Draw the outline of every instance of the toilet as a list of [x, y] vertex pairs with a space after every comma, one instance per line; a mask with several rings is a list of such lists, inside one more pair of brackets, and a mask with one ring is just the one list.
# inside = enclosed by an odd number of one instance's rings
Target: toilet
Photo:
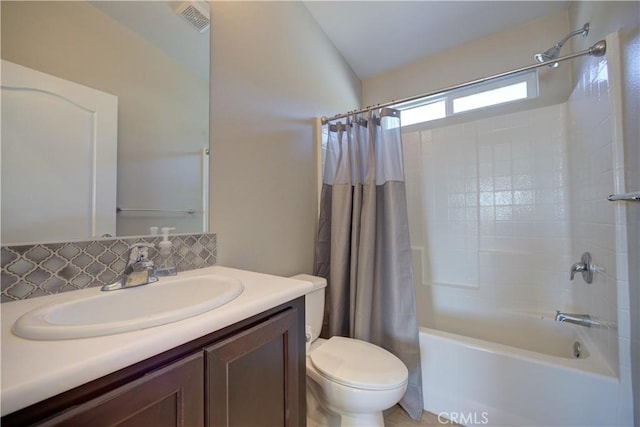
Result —
[[391, 353], [373, 344], [360, 340], [335, 336], [327, 340], [318, 337], [322, 326], [324, 310], [326, 279], [303, 274], [292, 277], [313, 283], [314, 287], [305, 297], [306, 323], [305, 329], [307, 345], [306, 365], [307, 381], [307, 413], [308, 427], [384, 427], [383, 411], [398, 403], [406, 391], [409, 372], [403, 362]]

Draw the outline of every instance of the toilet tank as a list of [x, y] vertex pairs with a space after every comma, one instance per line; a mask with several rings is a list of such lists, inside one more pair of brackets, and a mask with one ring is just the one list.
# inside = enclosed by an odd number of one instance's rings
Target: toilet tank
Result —
[[319, 277], [305, 274], [302, 274], [291, 277], [295, 279], [307, 281], [313, 283], [313, 289], [305, 295], [305, 323], [307, 328], [311, 326], [311, 331], [312, 337], [311, 341], [315, 341], [319, 336], [321, 331], [324, 313], [325, 293], [325, 287], [328, 285], [326, 279]]

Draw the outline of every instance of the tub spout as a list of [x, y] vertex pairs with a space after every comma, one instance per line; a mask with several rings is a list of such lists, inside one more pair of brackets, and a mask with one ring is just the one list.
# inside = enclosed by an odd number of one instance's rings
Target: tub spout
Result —
[[556, 312], [555, 321], [560, 322], [570, 323], [587, 327], [598, 326], [602, 325], [599, 322], [592, 320], [591, 316], [587, 314], [583, 314], [561, 313], [558, 309]]

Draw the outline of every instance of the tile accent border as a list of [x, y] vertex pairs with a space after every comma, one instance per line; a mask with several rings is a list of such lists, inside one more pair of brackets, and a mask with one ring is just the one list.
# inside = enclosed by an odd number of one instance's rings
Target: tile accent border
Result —
[[[117, 279], [125, 268], [128, 249], [134, 243], [143, 242], [155, 244], [160, 243], [161, 237], [146, 236], [109, 239], [22, 245], [4, 245], [0, 248], [1, 254], [1, 303], [71, 291], [112, 283]], [[211, 233], [189, 234], [169, 236], [174, 245], [174, 260], [180, 272], [216, 265], [217, 245], [216, 235]], [[157, 249], [151, 249], [150, 256], [153, 261], [157, 253]]]

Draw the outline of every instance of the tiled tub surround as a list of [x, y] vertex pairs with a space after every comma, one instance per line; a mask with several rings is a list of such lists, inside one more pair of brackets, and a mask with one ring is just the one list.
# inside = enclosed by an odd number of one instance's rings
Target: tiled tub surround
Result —
[[[1, 275], [2, 303], [48, 295], [112, 283], [120, 276], [126, 265], [126, 258], [130, 246], [138, 241], [157, 245], [162, 238], [149, 236], [52, 243], [1, 246]], [[208, 267], [215, 265], [217, 249], [216, 235], [211, 233], [170, 235], [174, 250], [174, 259], [179, 272]], [[152, 261], [157, 254], [157, 249], [151, 249], [150, 254]]]
[[569, 180], [566, 131], [566, 104], [552, 106], [443, 127], [403, 134], [409, 211], [409, 222], [414, 255], [418, 298], [422, 301], [419, 310], [421, 326], [438, 328], [443, 315], [490, 313], [500, 309], [553, 312], [571, 304], [574, 282], [569, 280], [569, 268], [575, 260], [570, 256]]
[[[624, 206], [606, 201], [609, 194], [624, 191], [624, 157], [620, 127], [620, 78], [617, 35], [607, 36], [607, 57], [586, 61], [581, 76], [569, 99], [561, 104], [443, 127], [418, 130], [411, 128], [403, 134], [409, 215], [421, 329], [422, 354], [430, 354], [433, 369], [423, 362], [423, 375], [438, 371], [461, 380], [434, 382], [452, 386], [433, 389], [437, 399], [425, 392], [425, 409], [436, 413], [447, 408], [431, 406], [450, 398], [458, 411], [467, 400], [469, 409], [490, 408], [492, 425], [546, 425], [551, 423], [575, 425], [632, 425], [629, 292]], [[556, 308], [564, 312], [589, 313], [608, 328], [578, 328], [590, 357], [584, 360], [574, 359], [575, 366], [564, 371], [581, 374], [563, 383], [593, 392], [587, 396], [567, 392], [562, 386], [553, 387], [543, 377], [562, 367], [562, 358], [555, 363], [537, 363], [547, 356], [535, 352], [528, 376], [509, 385], [508, 365], [523, 373], [519, 345], [502, 341], [512, 331], [529, 341], [534, 339], [504, 315], [536, 315], [540, 325], [559, 330], [572, 326], [553, 322]], [[571, 282], [568, 268], [589, 250], [598, 269], [591, 284], [585, 283], [579, 275]], [[606, 375], [594, 375], [580, 366], [598, 358]], [[498, 399], [492, 403], [485, 380], [493, 368], [500, 372], [490, 384]], [[504, 393], [525, 382], [529, 385], [525, 394]], [[590, 409], [599, 408], [593, 416], [581, 409], [588, 400]], [[509, 346], [489, 358], [491, 347]], [[527, 412], [531, 408], [548, 408], [544, 414]], [[593, 379], [603, 380], [599, 387], [587, 383]], [[484, 319], [489, 328], [482, 328], [479, 319]], [[485, 358], [487, 365], [472, 364]], [[451, 362], [447, 368], [438, 360]], [[423, 334], [429, 327], [434, 333]]]
[[[593, 328], [587, 331], [615, 375], [618, 369], [618, 289], [621, 296], [627, 295], [625, 221], [621, 217], [622, 206], [607, 201], [607, 196], [617, 191], [614, 182], [620, 174], [621, 153], [614, 148], [606, 57], [591, 64], [567, 103], [444, 127], [403, 134], [409, 213], [421, 326], [482, 338], [465, 319], [475, 316], [483, 317], [507, 310], [554, 314], [555, 310], [589, 314], [610, 328]], [[569, 269], [588, 250], [598, 268], [592, 284], [585, 283], [580, 274], [570, 281]], [[628, 317], [628, 303], [622, 298], [622, 313]], [[623, 338], [629, 340], [628, 328], [622, 328]]]

